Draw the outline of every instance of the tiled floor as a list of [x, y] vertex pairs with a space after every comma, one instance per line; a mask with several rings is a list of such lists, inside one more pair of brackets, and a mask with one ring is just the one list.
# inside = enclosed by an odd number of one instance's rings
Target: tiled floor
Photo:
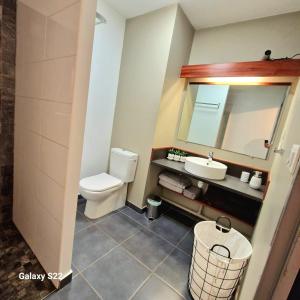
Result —
[[167, 300], [191, 299], [187, 290], [187, 280], [192, 251], [194, 221], [184, 216], [172, 209], [166, 210], [160, 218], [152, 222], [148, 221], [145, 215], [140, 214], [128, 207], [93, 221], [87, 219], [83, 214], [85, 203], [81, 200], [78, 205], [76, 228], [73, 255], [73, 266], [74, 270], [73, 281], [66, 287], [47, 298], [49, 300], [90, 300], [94, 299], [111, 300], [127, 300], [131, 299], [138, 300]]
[[44, 281], [34, 280], [23, 280], [19, 279], [19, 273], [24, 273], [45, 274], [45, 272], [32, 251], [26, 243], [20, 233], [12, 222], [8, 222], [0, 225], [0, 300], [41, 300], [51, 293], [55, 289], [50, 280], [46, 278]]

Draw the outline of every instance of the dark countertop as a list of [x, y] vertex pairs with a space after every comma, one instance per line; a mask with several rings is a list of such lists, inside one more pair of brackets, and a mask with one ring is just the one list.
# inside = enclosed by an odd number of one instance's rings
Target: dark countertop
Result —
[[219, 187], [237, 194], [239, 194], [257, 201], [262, 203], [263, 197], [263, 186], [261, 190], [256, 190], [251, 188], [248, 183], [241, 182], [239, 178], [228, 175], [226, 175], [224, 180], [213, 180], [197, 176], [191, 173], [187, 172], [184, 168], [184, 163], [175, 161], [168, 160], [167, 158], [154, 160], [153, 159], [152, 164], [189, 176], [193, 178], [198, 179], [209, 184]]

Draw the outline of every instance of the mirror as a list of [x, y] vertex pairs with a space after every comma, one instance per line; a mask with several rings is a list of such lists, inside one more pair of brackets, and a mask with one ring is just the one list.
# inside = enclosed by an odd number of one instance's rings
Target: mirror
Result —
[[187, 87], [178, 132], [178, 139], [185, 141], [239, 153], [263, 159], [267, 159], [268, 150], [265, 146], [265, 140], [272, 142], [277, 126], [289, 86], [288, 83], [283, 85], [237, 85], [205, 84], [190, 82]]

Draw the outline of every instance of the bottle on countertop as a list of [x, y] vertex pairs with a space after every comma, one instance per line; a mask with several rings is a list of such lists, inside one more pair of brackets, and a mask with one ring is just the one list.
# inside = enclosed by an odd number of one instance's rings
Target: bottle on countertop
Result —
[[261, 187], [262, 183], [262, 172], [258, 171], [255, 171], [253, 176], [252, 177], [250, 181], [249, 186], [254, 189], [259, 189]]

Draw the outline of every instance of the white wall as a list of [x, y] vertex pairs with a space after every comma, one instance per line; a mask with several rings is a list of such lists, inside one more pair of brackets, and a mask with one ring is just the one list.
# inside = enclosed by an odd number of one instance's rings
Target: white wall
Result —
[[89, 91], [84, 140], [84, 144], [81, 168], [81, 178], [101, 173], [107, 171], [108, 165], [110, 147], [114, 113], [116, 100], [124, 36], [125, 28], [125, 18], [112, 8], [103, 0], [98, 0], [97, 6], [97, 10], [107, 21], [107, 23], [95, 25], [95, 29], [92, 62]]
[[299, 38], [300, 22], [300, 12], [296, 12], [277, 16], [259, 19], [206, 29], [198, 30], [195, 35], [192, 49], [189, 64], [202, 64], [217, 63], [259, 60], [261, 59], [266, 49], [272, 49], [272, 57], [283, 57], [290, 56], [299, 52], [300, 42]]

